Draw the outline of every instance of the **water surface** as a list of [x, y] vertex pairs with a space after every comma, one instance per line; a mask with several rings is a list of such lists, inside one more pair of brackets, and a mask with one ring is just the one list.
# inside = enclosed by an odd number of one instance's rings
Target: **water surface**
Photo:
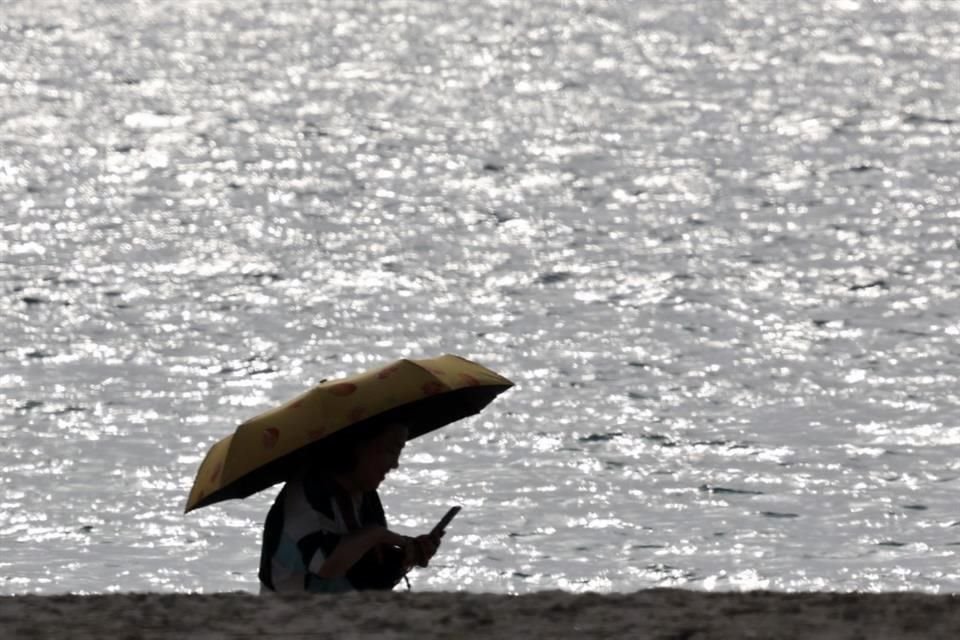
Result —
[[0, 592], [255, 590], [260, 525], [275, 492], [182, 515], [185, 498], [205, 449], [245, 419], [325, 378], [349, 374], [399, 357], [459, 353], [493, 368], [518, 383], [483, 414], [410, 445], [404, 464], [382, 491], [397, 530], [424, 531], [453, 503], [464, 505], [432, 570], [413, 576], [414, 589], [519, 592], [546, 589], [625, 591], [651, 587], [958, 591], [959, 346], [960, 7], [952, 1], [526, 2], [171, 0], [84, 3], [7, 1], [0, 10], [0, 400]]

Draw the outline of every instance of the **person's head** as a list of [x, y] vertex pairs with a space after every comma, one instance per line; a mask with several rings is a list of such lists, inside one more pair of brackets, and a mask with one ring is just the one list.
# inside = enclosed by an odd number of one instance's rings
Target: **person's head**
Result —
[[375, 490], [382, 482], [388, 473], [399, 467], [399, 459], [407, 441], [408, 429], [404, 424], [395, 423], [382, 428], [376, 435], [358, 442], [355, 450], [357, 463], [353, 472], [353, 477], [359, 488], [365, 491]]
[[389, 472], [399, 466], [399, 459], [408, 437], [408, 428], [401, 422], [385, 422], [352, 434], [331, 451], [326, 461], [326, 465], [336, 481], [352, 493], [366, 492], [376, 490]]

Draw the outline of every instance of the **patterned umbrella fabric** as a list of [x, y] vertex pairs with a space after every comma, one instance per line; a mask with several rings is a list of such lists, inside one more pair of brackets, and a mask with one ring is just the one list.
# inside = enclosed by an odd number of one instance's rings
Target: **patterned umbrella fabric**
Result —
[[245, 497], [285, 480], [301, 455], [315, 447], [321, 447], [336, 437], [378, 420], [401, 420], [408, 424], [413, 438], [479, 412], [498, 395], [514, 385], [508, 379], [472, 361], [453, 355], [445, 355], [437, 358], [418, 360], [403, 359], [347, 378], [323, 382], [283, 405], [265, 412], [241, 424], [234, 433], [213, 445], [200, 466], [186, 506], [185, 512], [225, 500]]

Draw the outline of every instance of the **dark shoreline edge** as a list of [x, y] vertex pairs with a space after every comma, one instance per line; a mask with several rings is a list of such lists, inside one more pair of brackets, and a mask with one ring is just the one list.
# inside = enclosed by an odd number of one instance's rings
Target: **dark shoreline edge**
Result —
[[708, 592], [678, 589], [651, 589], [628, 593], [601, 594], [546, 591], [520, 595], [456, 592], [400, 592], [330, 595], [260, 596], [244, 592], [208, 594], [135, 593], [84, 595], [28, 595], [0, 596], [0, 637], [7, 639], [48, 638], [90, 639], [95, 638], [184, 638], [209, 639], [250, 638], [418, 638], [487, 638], [527, 640], [531, 638], [652, 638], [678, 640], [705, 640], [759, 638], [793, 638], [882, 640], [960, 638], [960, 594], [808, 592]]

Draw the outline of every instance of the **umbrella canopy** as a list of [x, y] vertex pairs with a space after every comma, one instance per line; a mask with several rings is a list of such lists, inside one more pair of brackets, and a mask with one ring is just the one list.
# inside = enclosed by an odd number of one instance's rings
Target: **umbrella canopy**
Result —
[[302, 456], [374, 421], [399, 420], [408, 425], [411, 439], [468, 416], [478, 413], [498, 395], [513, 385], [511, 381], [476, 363], [454, 355], [445, 355], [437, 358], [417, 360], [404, 359], [346, 378], [323, 382], [281, 406], [263, 413], [241, 424], [234, 433], [213, 445], [200, 466], [186, 506], [186, 512], [224, 500], [245, 497], [285, 480]]

